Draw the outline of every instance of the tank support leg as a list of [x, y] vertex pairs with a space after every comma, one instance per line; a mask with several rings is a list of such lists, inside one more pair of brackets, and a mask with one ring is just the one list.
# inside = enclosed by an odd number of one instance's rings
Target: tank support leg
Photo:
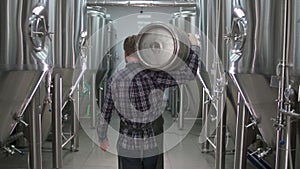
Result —
[[220, 118], [217, 120], [216, 137], [216, 141], [215, 160], [216, 169], [224, 169], [225, 167], [225, 148], [226, 130], [226, 111], [224, 111], [224, 106], [223, 108], [224, 102], [223, 94], [221, 93], [218, 95], [220, 96], [216, 103], [217, 105], [217, 118]]
[[78, 151], [79, 145], [79, 133], [78, 135], [79, 129], [79, 116], [80, 104], [79, 89], [79, 85], [78, 85], [75, 90], [74, 95], [74, 100], [73, 104], [74, 108], [72, 114], [72, 127], [71, 134], [73, 137], [71, 141], [71, 150], [74, 151]]
[[96, 73], [93, 73], [92, 76], [92, 78], [90, 92], [90, 96], [91, 112], [91, 127], [94, 128], [96, 127], [96, 108], [97, 104], [96, 99]]
[[205, 153], [209, 152], [210, 144], [208, 140], [206, 138], [210, 137], [208, 136], [209, 132], [208, 125], [209, 127], [208, 122], [208, 121], [207, 117], [208, 119], [209, 104], [210, 104], [208, 95], [207, 95], [205, 90], [204, 87], [202, 93], [203, 91], [202, 108], [202, 125], [204, 129], [204, 136], [203, 140], [204, 142], [202, 144], [202, 152]]
[[31, 109], [29, 117], [29, 122], [30, 136], [29, 140], [30, 156], [30, 168], [33, 169], [42, 169], [42, 143], [41, 124], [41, 115], [37, 108], [36, 103], [36, 98], [33, 98], [31, 104], [31, 105], [29, 108]]
[[62, 79], [60, 75], [58, 73], [55, 77], [54, 82], [54, 88], [52, 110], [53, 110], [52, 117], [52, 122], [53, 140], [52, 144], [53, 154], [53, 168], [59, 169], [57, 168], [62, 168]]
[[247, 156], [247, 151], [246, 140], [247, 132], [246, 125], [249, 114], [247, 110], [241, 95], [240, 91], [238, 94], [237, 117], [236, 130], [235, 148], [234, 165], [234, 169], [239, 169], [246, 168]]

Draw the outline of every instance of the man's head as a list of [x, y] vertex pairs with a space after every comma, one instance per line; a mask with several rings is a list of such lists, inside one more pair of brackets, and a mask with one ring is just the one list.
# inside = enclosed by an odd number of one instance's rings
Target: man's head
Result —
[[130, 35], [132, 36], [128, 36], [124, 41], [123, 48], [125, 52], [125, 57], [130, 56], [136, 52], [137, 51], [136, 47], [136, 43], [137, 37], [136, 35]]
[[125, 58], [126, 62], [138, 62], [138, 59], [136, 55], [137, 47], [137, 35], [130, 35], [132, 36], [128, 36], [124, 41], [123, 47], [125, 54]]

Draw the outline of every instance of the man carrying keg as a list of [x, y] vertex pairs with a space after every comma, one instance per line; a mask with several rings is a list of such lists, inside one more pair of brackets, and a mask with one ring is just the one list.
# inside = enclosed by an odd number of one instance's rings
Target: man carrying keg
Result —
[[[134, 35], [127, 37], [124, 42], [125, 59], [127, 64], [125, 68], [114, 74], [108, 81], [108, 86], [101, 112], [97, 116], [97, 129], [101, 150], [106, 151], [109, 146], [109, 142], [107, 138], [107, 128], [112, 116], [113, 109], [115, 109], [120, 118], [120, 125], [118, 142], [117, 146], [118, 154], [119, 169], [156, 169], [157, 166], [163, 169], [163, 157], [162, 142], [155, 136], [163, 133], [163, 124], [162, 113], [164, 109], [163, 100], [163, 96], [164, 90], [170, 87], [182, 84], [195, 78], [198, 67], [199, 42], [195, 36], [189, 34], [189, 40], [191, 44], [189, 56], [185, 65], [178, 69], [170, 71], [155, 70], [144, 67], [137, 56], [137, 40], [138, 36]], [[161, 159], [158, 165], [159, 157]]]

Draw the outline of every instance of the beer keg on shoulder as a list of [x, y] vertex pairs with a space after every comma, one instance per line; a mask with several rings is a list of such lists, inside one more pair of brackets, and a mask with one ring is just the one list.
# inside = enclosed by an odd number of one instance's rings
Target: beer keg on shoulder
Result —
[[190, 42], [188, 37], [186, 33], [173, 26], [169, 24], [161, 23], [151, 23], [143, 28], [139, 33], [137, 44], [137, 53], [138, 57], [143, 65], [147, 68], [161, 70], [173, 70], [179, 67], [184, 64], [188, 57], [190, 52]]

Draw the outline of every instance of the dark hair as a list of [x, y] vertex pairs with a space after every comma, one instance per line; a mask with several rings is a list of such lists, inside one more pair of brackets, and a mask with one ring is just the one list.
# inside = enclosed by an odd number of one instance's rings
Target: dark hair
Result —
[[130, 35], [132, 36], [128, 36], [124, 41], [123, 48], [126, 54], [126, 56], [130, 56], [131, 55], [137, 51], [136, 46], [137, 36], [135, 35]]

